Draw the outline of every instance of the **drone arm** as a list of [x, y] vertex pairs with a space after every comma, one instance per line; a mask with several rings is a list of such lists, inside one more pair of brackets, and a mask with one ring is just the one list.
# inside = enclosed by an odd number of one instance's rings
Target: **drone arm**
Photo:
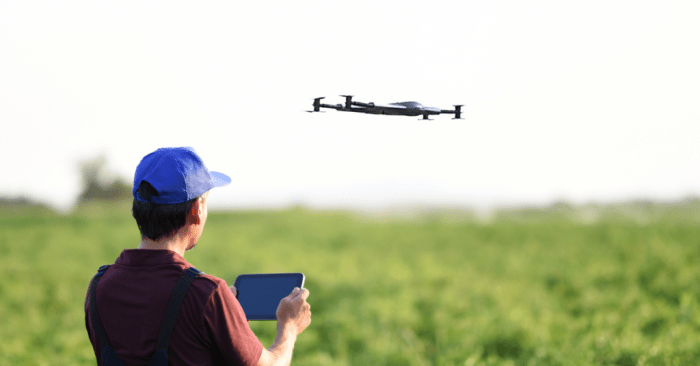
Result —
[[326, 103], [321, 103], [321, 100], [325, 98], [324, 97], [314, 98], [313, 109], [314, 107], [313, 111], [308, 111], [311, 112], [320, 112], [321, 107], [322, 108], [329, 108], [338, 110], [342, 110], [343, 106], [339, 104], [335, 105], [325, 104]]
[[448, 113], [456, 115], [454, 119], [462, 119], [461, 116], [461, 107], [464, 105], [454, 105], [455, 109], [453, 110], [440, 110], [440, 113]]
[[327, 104], [320, 104], [320, 107], [327, 108], [335, 109], [338, 110], [342, 110], [343, 108], [344, 107], [340, 104], [333, 105]]
[[369, 108], [375, 107], [375, 105], [374, 103], [370, 103], [354, 102], [355, 101], [351, 102], [352, 105], [364, 107]]

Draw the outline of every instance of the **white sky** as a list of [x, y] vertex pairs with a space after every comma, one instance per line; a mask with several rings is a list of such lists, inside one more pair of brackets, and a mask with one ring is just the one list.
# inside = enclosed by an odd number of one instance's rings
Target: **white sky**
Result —
[[[233, 185], [213, 190], [213, 207], [271, 207], [298, 203], [318, 207], [370, 207], [420, 203], [477, 205], [546, 203], [559, 199], [580, 202], [636, 198], [673, 199], [700, 192], [700, 1], [607, 1], [373, 1], [333, 2], [320, 1], [98, 2], [28, 1], [0, 3], [0, 195], [27, 195], [65, 209], [71, 206], [80, 192], [78, 162], [105, 153], [111, 170], [130, 180], [141, 157], [161, 146], [193, 146], [210, 168], [232, 176]], [[463, 121], [444, 114], [424, 123], [416, 117], [380, 116], [336, 112], [309, 114], [313, 97], [325, 96], [327, 103], [343, 103], [340, 94], [353, 94], [358, 101], [384, 103], [413, 100], [444, 109], [464, 103]]]

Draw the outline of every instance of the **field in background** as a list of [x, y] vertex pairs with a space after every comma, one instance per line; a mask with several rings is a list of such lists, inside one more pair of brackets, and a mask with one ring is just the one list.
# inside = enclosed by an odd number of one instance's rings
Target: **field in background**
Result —
[[[641, 203], [606, 207], [573, 207], [561, 204], [545, 209], [518, 210], [475, 215], [468, 212], [418, 211], [398, 217], [387, 215], [370, 217], [341, 212], [316, 212], [300, 209], [272, 212], [211, 212], [200, 244], [184, 257], [197, 268], [232, 282], [239, 273], [304, 271], [312, 310], [312, 325], [298, 338], [293, 364], [304, 365], [700, 365], [700, 208], [696, 201], [685, 204], [662, 206]], [[0, 365], [95, 365], [94, 357], [84, 326], [83, 300], [89, 281], [101, 264], [113, 263], [123, 248], [136, 248], [140, 237], [126, 204], [113, 203], [108, 206], [85, 205], [66, 217], [36, 208], [0, 210]], [[274, 322], [252, 322], [252, 327], [267, 348], [274, 338]]]

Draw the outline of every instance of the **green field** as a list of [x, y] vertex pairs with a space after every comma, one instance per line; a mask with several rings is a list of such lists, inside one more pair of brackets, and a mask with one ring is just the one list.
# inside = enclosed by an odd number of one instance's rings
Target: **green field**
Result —
[[[203, 237], [196, 248], [184, 257], [197, 268], [232, 282], [239, 273], [304, 271], [312, 310], [312, 323], [297, 341], [293, 365], [700, 365], [700, 233], [697, 208], [641, 213], [645, 216], [605, 215], [582, 222], [560, 207], [544, 211], [533, 210], [498, 214], [484, 222], [469, 215], [424, 212], [413, 218], [370, 218], [342, 212], [317, 212], [301, 209], [264, 212], [210, 212]], [[100, 265], [112, 263], [124, 248], [136, 248], [140, 236], [126, 205], [115, 204], [107, 207], [85, 206], [68, 216], [27, 209], [0, 212], [0, 365], [95, 365], [94, 357], [84, 326], [83, 302], [88, 283]], [[267, 348], [274, 338], [274, 322], [252, 322], [251, 326]]]

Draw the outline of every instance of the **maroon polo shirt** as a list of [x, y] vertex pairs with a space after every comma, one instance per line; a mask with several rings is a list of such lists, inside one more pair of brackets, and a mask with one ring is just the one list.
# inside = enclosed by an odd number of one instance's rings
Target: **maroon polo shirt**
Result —
[[[96, 299], [98, 313], [108, 338], [119, 357], [128, 365], [146, 365], [155, 351], [159, 331], [164, 313], [176, 283], [187, 268], [191, 267], [179, 253], [168, 250], [127, 249], [123, 251], [115, 263], [107, 270], [98, 283]], [[169, 365], [256, 365], [261, 355], [263, 346], [251, 330], [241, 307], [224, 280], [204, 273], [193, 281], [186, 294], [171, 336], [168, 354]], [[85, 316], [86, 326], [99, 366], [101, 345], [93, 329], [89, 310], [90, 292], [89, 287], [85, 303]]]

